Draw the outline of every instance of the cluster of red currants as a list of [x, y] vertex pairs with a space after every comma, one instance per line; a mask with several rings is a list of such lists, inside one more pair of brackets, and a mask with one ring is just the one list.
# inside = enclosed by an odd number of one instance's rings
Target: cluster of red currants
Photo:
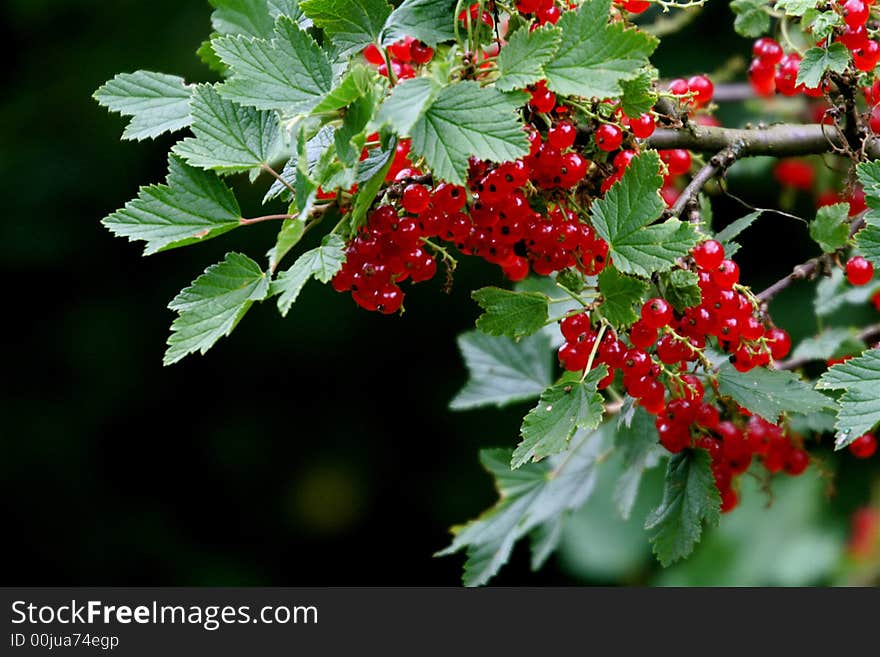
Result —
[[851, 53], [854, 65], [859, 71], [870, 72], [880, 63], [880, 44], [871, 38], [867, 28], [867, 23], [870, 16], [870, 9], [875, 0], [838, 0], [837, 6], [844, 22], [843, 31], [835, 39], [844, 45]]
[[[426, 64], [431, 61], [434, 55], [434, 50], [423, 42], [410, 37], [405, 38], [389, 46], [388, 52], [393, 74], [399, 80], [416, 77], [416, 67]], [[388, 77], [388, 65], [382, 51], [375, 44], [371, 44], [364, 50], [363, 55], [367, 62], [377, 67], [378, 72], [384, 77]]]
[[797, 78], [802, 59], [800, 55], [796, 53], [785, 54], [781, 45], [773, 39], [768, 37], [761, 37], [754, 42], [752, 50], [754, 57], [748, 70], [749, 81], [756, 94], [760, 96], [770, 96], [777, 92], [786, 96], [793, 96], [801, 94], [811, 97], [822, 97], [823, 91], [821, 87], [807, 88], [802, 84], [797, 84]]

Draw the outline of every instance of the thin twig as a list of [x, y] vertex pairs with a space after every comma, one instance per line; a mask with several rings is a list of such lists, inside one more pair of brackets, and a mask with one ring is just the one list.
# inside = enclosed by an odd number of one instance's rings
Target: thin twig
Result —
[[295, 190], [291, 184], [287, 181], [277, 172], [273, 168], [267, 164], [264, 163], [259, 166], [263, 171], [267, 172], [277, 180], [292, 193], [295, 195]]
[[687, 186], [681, 193], [668, 214], [672, 217], [681, 217], [688, 207], [696, 202], [697, 196], [703, 187], [715, 176], [721, 174], [735, 162], [739, 154], [739, 144], [733, 144], [712, 157], [706, 165], [695, 175]]

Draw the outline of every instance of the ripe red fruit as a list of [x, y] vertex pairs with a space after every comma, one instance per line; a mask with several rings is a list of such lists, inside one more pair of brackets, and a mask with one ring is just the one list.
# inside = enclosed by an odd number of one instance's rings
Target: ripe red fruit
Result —
[[764, 37], [756, 40], [753, 45], [752, 51], [754, 56], [762, 62], [766, 66], [775, 66], [782, 58], [784, 53], [780, 44], [772, 38]]
[[590, 331], [591, 329], [590, 319], [588, 315], [583, 312], [578, 314], [569, 316], [562, 319], [560, 323], [560, 330], [567, 341], [572, 342], [576, 342], [579, 336]]
[[720, 509], [722, 513], [727, 513], [733, 510], [738, 506], [739, 500], [737, 493], [731, 488], [726, 488], [721, 491], [721, 507]]
[[740, 271], [737, 263], [728, 259], [724, 259], [719, 265], [711, 274], [712, 282], [723, 290], [730, 290], [739, 280]]
[[809, 456], [805, 450], [798, 448], [793, 448], [788, 454], [785, 464], [785, 471], [790, 475], [797, 476], [803, 473], [807, 468], [809, 464]]
[[850, 452], [857, 458], [864, 459], [870, 458], [877, 451], [877, 438], [871, 433], [867, 433], [854, 440], [848, 447]]
[[651, 346], [656, 342], [658, 335], [657, 329], [650, 326], [642, 320], [639, 320], [632, 325], [629, 332], [630, 340], [634, 347], [641, 349], [646, 349]]
[[539, 7], [536, 13], [536, 17], [541, 25], [546, 24], [556, 24], [561, 16], [561, 11], [554, 3], [547, 3]]
[[647, 10], [650, 6], [650, 2], [646, 0], [623, 0], [618, 4], [625, 10], [634, 14], [640, 14]]
[[545, 113], [552, 110], [556, 103], [556, 98], [554, 93], [545, 87], [538, 87], [530, 92], [531, 96], [530, 103], [529, 103], [533, 110], [540, 113]]
[[688, 82], [682, 78], [678, 78], [673, 80], [669, 83], [668, 88], [669, 92], [675, 95], [679, 95], [683, 96], [689, 93], [689, 89]]
[[434, 55], [434, 50], [422, 41], [414, 40], [410, 45], [410, 53], [412, 61], [418, 64], [425, 64], [431, 61]]
[[658, 329], [669, 325], [673, 317], [673, 310], [671, 305], [665, 300], [661, 298], [651, 298], [643, 306], [641, 310], [642, 321], [651, 328]]
[[719, 242], [715, 240], [706, 240], [695, 247], [691, 254], [695, 262], [699, 268], [709, 271], [715, 270], [723, 262], [725, 255], [723, 245]]
[[872, 40], [868, 40], [859, 48], [852, 51], [853, 62], [856, 68], [861, 71], [868, 72], [872, 71], [880, 61], [880, 44]]
[[374, 44], [370, 44], [364, 49], [363, 55], [368, 62], [377, 66], [385, 63], [385, 59], [383, 54], [379, 48]]
[[618, 149], [622, 142], [623, 135], [621, 130], [618, 126], [611, 124], [603, 124], [596, 130], [595, 137], [595, 142], [601, 151], [610, 152]]
[[630, 129], [636, 138], [644, 139], [649, 137], [655, 132], [655, 120], [653, 115], [649, 113], [642, 113], [639, 117], [630, 120]]
[[791, 339], [788, 333], [783, 329], [774, 327], [770, 329], [764, 334], [767, 341], [767, 345], [774, 360], [781, 360], [787, 356], [791, 349]]
[[748, 76], [750, 84], [755, 92], [759, 96], [770, 96], [774, 94], [776, 89], [776, 83], [775, 78], [776, 74], [774, 65], [768, 65], [764, 60], [756, 59], [752, 61], [748, 71]]
[[869, 6], [861, 0], [847, 0], [843, 3], [843, 13], [844, 21], [849, 28], [854, 28], [865, 25], [869, 16]]
[[869, 125], [871, 130], [876, 134], [880, 133], [880, 105], [875, 105], [871, 110], [869, 117]]
[[426, 209], [430, 201], [430, 195], [427, 189], [423, 185], [414, 183], [406, 186], [402, 196], [402, 204], [404, 209], [408, 212], [416, 215]]
[[697, 107], [702, 107], [710, 102], [714, 93], [714, 86], [710, 79], [703, 75], [697, 75], [688, 79], [687, 83], [689, 91], [694, 94], [694, 101]]
[[813, 167], [809, 164], [803, 161], [795, 159], [785, 159], [777, 163], [773, 170], [774, 176], [780, 184], [802, 190], [807, 191], [811, 191], [813, 187], [815, 178], [815, 173]]
[[551, 128], [548, 132], [548, 136], [547, 140], [551, 145], [560, 150], [564, 150], [572, 147], [574, 143], [577, 131], [574, 125], [569, 121], [561, 121]]
[[862, 256], [853, 256], [846, 264], [846, 276], [849, 282], [855, 286], [861, 286], [867, 284], [872, 280], [874, 273], [874, 268], [872, 264]]
[[670, 175], [680, 175], [689, 171], [692, 160], [689, 151], [682, 149], [671, 149], [659, 151], [660, 158], [667, 166]]

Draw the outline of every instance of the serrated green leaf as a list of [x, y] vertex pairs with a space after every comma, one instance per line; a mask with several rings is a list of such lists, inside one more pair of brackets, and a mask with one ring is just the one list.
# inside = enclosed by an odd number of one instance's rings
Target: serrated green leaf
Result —
[[468, 524], [453, 529], [455, 536], [452, 544], [436, 556], [449, 555], [463, 549], [468, 549], [463, 580], [466, 586], [479, 586], [485, 584], [508, 559], [515, 544], [520, 538], [533, 534], [533, 539], [552, 529], [552, 525], [571, 511], [582, 506], [594, 491], [597, 478], [597, 465], [609, 441], [604, 431], [579, 432], [566, 452], [538, 463], [530, 463], [516, 470], [510, 470], [511, 451], [505, 449], [483, 450], [480, 456], [481, 463], [494, 477], [500, 498], [496, 505]]
[[721, 243], [725, 250], [725, 254], [729, 258], [736, 254], [740, 250], [740, 245], [733, 240], [737, 237], [753, 224], [756, 220], [760, 218], [763, 212], [759, 210], [748, 214], [734, 221], [716, 234], [715, 239]]
[[816, 8], [817, 4], [817, 0], [777, 0], [775, 6], [778, 10], [782, 11], [788, 15], [800, 17], [808, 10]]
[[212, 33], [210, 38], [202, 42], [196, 53], [202, 62], [211, 70], [222, 76], [226, 75], [228, 68], [219, 57], [214, 50], [212, 45], [211, 40], [220, 36], [219, 33]]
[[268, 37], [273, 33], [274, 19], [269, 12], [266, 0], [208, 0], [215, 9], [212, 15], [212, 23], [214, 30], [221, 34], [238, 34], [256, 37]]
[[880, 160], [867, 161], [857, 165], [856, 170], [859, 181], [863, 187], [865, 193], [868, 209], [865, 215], [866, 221], [872, 225], [880, 225]]
[[493, 162], [512, 161], [528, 153], [528, 143], [520, 121], [516, 114], [516, 105], [504, 94], [493, 88], [483, 88], [475, 81], [465, 81], [452, 84], [440, 90], [434, 100], [412, 127], [411, 132], [412, 152], [419, 157], [424, 157], [436, 180], [442, 180], [461, 185], [465, 184], [469, 159], [473, 157]]
[[658, 100], [658, 95], [654, 88], [654, 81], [657, 77], [657, 71], [652, 67], [640, 71], [638, 75], [630, 80], [621, 80], [620, 85], [623, 93], [620, 103], [623, 112], [629, 117], [635, 118], [651, 110]]
[[193, 166], [226, 174], [248, 171], [259, 175], [261, 166], [268, 166], [281, 156], [285, 148], [281, 127], [276, 113], [243, 107], [221, 97], [211, 84], [198, 85], [193, 93], [191, 108], [193, 119], [192, 130], [195, 136], [184, 140], [175, 145], [172, 151]]
[[498, 68], [500, 75], [495, 82], [495, 87], [502, 91], [510, 91], [523, 88], [544, 78], [543, 66], [553, 58], [557, 51], [562, 35], [559, 29], [550, 25], [532, 30], [525, 25], [512, 34], [498, 55]]
[[734, 24], [735, 31], [741, 36], [749, 38], [758, 37], [767, 32], [770, 26], [769, 6], [765, 0], [733, 0], [730, 4], [731, 9], [737, 14]]
[[686, 309], [699, 305], [702, 300], [702, 293], [698, 284], [699, 278], [695, 273], [688, 270], [675, 269], [660, 275], [660, 281], [663, 297], [672, 304], [677, 311], [682, 312]]
[[289, 116], [308, 113], [331, 92], [333, 78], [332, 67], [326, 55], [310, 36], [301, 30], [293, 20], [283, 17], [277, 20], [275, 36], [271, 41], [240, 36], [223, 36], [212, 42], [216, 52], [232, 71], [232, 76], [219, 89], [221, 95], [242, 105], [269, 110], [278, 110]]
[[534, 334], [547, 323], [549, 315], [549, 299], [545, 294], [529, 292], [516, 292], [495, 287], [486, 287], [472, 292], [472, 297], [480, 306], [484, 312], [476, 321], [477, 328], [490, 335], [498, 336], [503, 335], [513, 338], [518, 338]]
[[553, 369], [553, 355], [549, 337], [542, 333], [516, 341], [503, 337], [491, 337], [476, 330], [458, 336], [458, 346], [469, 373], [468, 382], [449, 404], [451, 410], [464, 410], [491, 405], [500, 407], [538, 397], [552, 381]]
[[589, 372], [583, 380], [563, 380], [543, 392], [537, 405], [525, 416], [521, 429], [522, 440], [513, 453], [510, 468], [518, 468], [530, 461], [537, 461], [565, 450], [570, 440], [578, 429], [592, 430], [598, 426], [604, 413], [604, 399], [597, 391], [597, 385], [608, 373], [607, 367], [603, 364]]
[[146, 241], [144, 255], [192, 244], [220, 235], [240, 226], [241, 211], [233, 193], [214, 173], [191, 167], [175, 156], [169, 156], [169, 175], [165, 185], [153, 185], [141, 188], [138, 197], [130, 202], [122, 209], [104, 219], [102, 223], [117, 236], [126, 237], [131, 241]]
[[880, 358], [880, 349], [875, 348], [865, 352], [860, 356], [835, 365], [822, 375], [817, 384], [818, 389], [842, 390], [843, 394], [838, 399], [839, 406], [837, 415], [835, 449], [842, 449], [862, 435], [872, 430], [880, 421]]
[[599, 309], [602, 314], [614, 327], [627, 327], [633, 324], [638, 318], [635, 308], [643, 303], [649, 287], [648, 283], [639, 279], [623, 275], [614, 266], [608, 266], [598, 275], [598, 285], [602, 300]]
[[698, 240], [699, 236], [695, 227], [672, 218], [658, 225], [650, 225], [660, 217], [666, 206], [658, 194], [663, 181], [659, 173], [659, 157], [655, 151], [649, 151], [632, 160], [621, 180], [610, 188], [604, 197], [594, 202], [592, 210], [592, 222], [599, 236], [609, 243], [610, 251], [614, 264], [621, 272], [646, 277], [672, 268], [678, 258], [686, 256]]
[[325, 237], [320, 246], [302, 254], [289, 269], [279, 274], [276, 280], [272, 282], [271, 295], [279, 294], [278, 305], [279, 311], [284, 318], [296, 300], [305, 284], [311, 277], [324, 283], [329, 282], [343, 266], [346, 258], [344, 241], [339, 235], [331, 234]]
[[173, 132], [189, 126], [192, 121], [189, 104], [192, 90], [180, 77], [145, 71], [139, 71], [131, 74], [119, 74], [99, 88], [93, 96], [98, 103], [112, 112], [132, 119], [123, 132], [123, 139], [140, 140], [154, 138], [167, 132]]
[[451, 40], [455, 38], [454, 24], [454, 15], [455, 0], [404, 0], [390, 15], [382, 32], [381, 43], [387, 46], [408, 36], [424, 42], [432, 47], [442, 42]]
[[360, 186], [352, 207], [351, 224], [354, 228], [360, 227], [365, 221], [368, 211], [376, 200], [376, 196], [384, 182], [385, 178], [393, 163], [397, 140], [393, 139], [387, 150], [374, 149], [365, 161], [360, 162], [357, 174], [357, 181]]
[[718, 390], [720, 395], [730, 397], [742, 407], [772, 423], [776, 422], [782, 413], [810, 413], [834, 407], [834, 400], [816, 391], [793, 372], [781, 370], [772, 370], [762, 367], [757, 367], [747, 372], [739, 372], [729, 363], [725, 363], [719, 368], [718, 379]]
[[813, 41], [817, 43], [832, 35], [835, 28], [843, 26], [843, 21], [840, 14], [832, 10], [828, 11], [819, 11], [815, 9], [809, 9], [804, 12], [800, 25], [810, 30]]
[[794, 360], [826, 360], [862, 351], [865, 344], [858, 340], [849, 329], [841, 328], [829, 328], [814, 336], [802, 340], [790, 356]]
[[303, 0], [299, 5], [304, 14], [312, 19], [313, 23], [324, 30], [339, 50], [339, 55], [343, 57], [359, 51], [378, 39], [392, 8], [385, 0]]
[[848, 216], [849, 206], [845, 202], [832, 205], [824, 206], [818, 209], [816, 217], [811, 223], [809, 230], [811, 238], [819, 245], [823, 252], [832, 253], [845, 246], [849, 239], [849, 220]]
[[825, 73], [829, 71], [840, 73], [846, 70], [850, 60], [849, 52], [842, 43], [836, 42], [825, 48], [815, 47], [808, 49], [805, 53], [798, 69], [797, 84], [802, 84], [811, 89], [818, 87]]
[[340, 83], [312, 110], [312, 114], [330, 112], [344, 108], [366, 95], [372, 92], [372, 75], [364, 65], [354, 64]]
[[658, 437], [653, 417], [640, 407], [636, 407], [629, 424], [619, 418], [614, 441], [615, 446], [622, 456], [622, 471], [613, 491], [613, 500], [624, 520], [629, 518], [636, 500], [644, 471], [656, 466], [665, 452], [658, 442]]
[[269, 279], [256, 262], [239, 253], [228, 253], [223, 262], [211, 266], [187, 288], [182, 291], [168, 306], [179, 315], [172, 324], [164, 364], [170, 365], [197, 351], [204, 355], [221, 337], [228, 336], [249, 309], [253, 302], [264, 299], [269, 288]]
[[624, 22], [609, 23], [611, 0], [593, 0], [577, 9], [564, 12], [557, 24], [563, 34], [557, 56], [544, 65], [548, 88], [559, 94], [580, 96], [588, 98], [617, 98], [623, 93], [620, 81], [634, 79], [648, 63], [648, 59], [659, 43], [655, 37], [633, 28], [628, 28]]
[[347, 108], [340, 126], [334, 131], [334, 141], [337, 157], [346, 166], [352, 177], [351, 181], [339, 182], [325, 187], [326, 192], [338, 187], [348, 189], [354, 182], [354, 169], [359, 161], [366, 138], [366, 129], [375, 114], [376, 101], [373, 95], [369, 92], [356, 100]]
[[704, 522], [708, 526], [718, 525], [720, 517], [720, 496], [711, 470], [709, 454], [703, 449], [689, 450], [670, 456], [667, 468], [663, 496], [660, 505], [649, 514], [644, 527], [649, 531], [655, 555], [664, 567], [689, 555], [700, 540]]
[[880, 226], [868, 225], [862, 229], [856, 234], [855, 241], [856, 246], [862, 255], [876, 267], [880, 267]]
[[424, 77], [419, 77], [403, 81], [395, 87], [380, 107], [374, 123], [374, 128], [378, 129], [386, 125], [391, 126], [400, 137], [408, 137], [413, 127], [421, 118], [428, 107], [433, 103], [441, 88], [434, 80]]
[[269, 259], [269, 267], [270, 271], [274, 272], [280, 262], [290, 250], [296, 246], [305, 234], [305, 230], [306, 222], [304, 218], [298, 216], [294, 218], [284, 220], [276, 238], [276, 244], [268, 251], [267, 255]]

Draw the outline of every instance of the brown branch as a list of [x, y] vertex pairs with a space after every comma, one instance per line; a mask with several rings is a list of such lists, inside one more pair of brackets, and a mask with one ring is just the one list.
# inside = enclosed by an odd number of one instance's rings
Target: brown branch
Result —
[[[647, 147], [657, 149], [669, 149], [682, 148], [698, 152], [718, 152], [735, 145], [739, 147], [739, 157], [746, 157], [763, 155], [781, 157], [820, 154], [836, 150], [845, 150], [849, 143], [837, 126], [816, 124], [783, 124], [766, 127], [740, 129], [691, 125], [682, 129], [659, 128], [647, 140]], [[865, 152], [872, 158], [880, 158], [880, 140], [873, 138], [865, 142]]]
[[735, 162], [739, 155], [740, 149], [739, 144], [732, 144], [712, 157], [706, 165], [695, 175], [687, 186], [681, 193], [668, 214], [672, 217], [681, 217], [685, 211], [696, 203], [697, 196], [702, 188], [715, 176], [721, 174]]

